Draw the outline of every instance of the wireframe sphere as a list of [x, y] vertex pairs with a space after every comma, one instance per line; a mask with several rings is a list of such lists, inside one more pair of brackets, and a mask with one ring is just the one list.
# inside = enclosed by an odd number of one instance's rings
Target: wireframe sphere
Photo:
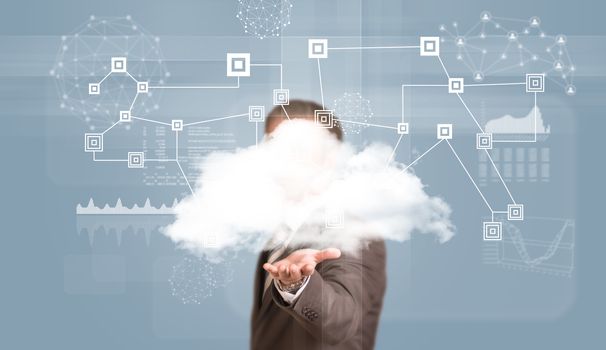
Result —
[[[170, 75], [166, 68], [160, 48], [159, 38], [153, 36], [132, 20], [131, 16], [103, 18], [93, 16], [70, 35], [62, 36], [61, 43], [55, 62], [50, 74], [55, 80], [61, 108], [66, 110], [81, 118], [91, 130], [111, 125], [119, 120], [119, 111], [131, 109], [131, 114], [135, 116], [143, 116], [159, 108], [160, 90], [150, 90], [145, 94], [137, 94], [137, 81], [147, 81], [150, 86], [163, 85]], [[111, 72], [111, 57], [125, 57], [127, 61], [126, 73]], [[89, 94], [89, 83], [100, 83], [99, 94]]]
[[236, 16], [240, 21], [243, 26], [245, 33], [249, 34], [260, 39], [268, 37], [275, 37], [280, 36], [283, 28], [290, 24], [290, 17], [292, 5], [290, 0], [239, 0], [238, 11]]
[[347, 92], [341, 96], [334, 100], [333, 107], [335, 114], [340, 121], [340, 124], [345, 134], [361, 134], [359, 133], [368, 126], [363, 124], [365, 124], [370, 122], [373, 116], [373, 112], [371, 106], [370, 101], [362, 97], [360, 93], [354, 92], [355, 93]]

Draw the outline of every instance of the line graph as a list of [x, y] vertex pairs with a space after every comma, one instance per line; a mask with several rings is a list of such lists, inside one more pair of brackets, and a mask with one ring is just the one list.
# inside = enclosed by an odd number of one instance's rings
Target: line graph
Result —
[[488, 264], [495, 264], [503, 268], [542, 273], [559, 276], [570, 276], [574, 267], [575, 222], [571, 219], [536, 217], [527, 217], [524, 225], [515, 225], [509, 221], [503, 219], [503, 240], [498, 242], [484, 242], [483, 251], [483, 263]]

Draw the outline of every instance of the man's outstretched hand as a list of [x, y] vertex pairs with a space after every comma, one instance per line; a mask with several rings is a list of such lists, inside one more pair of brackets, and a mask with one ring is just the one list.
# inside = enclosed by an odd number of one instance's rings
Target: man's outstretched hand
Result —
[[283, 259], [275, 262], [272, 264], [266, 263], [262, 266], [274, 279], [278, 279], [283, 284], [288, 284], [298, 281], [305, 276], [311, 276], [315, 270], [316, 265], [325, 260], [336, 259], [340, 257], [341, 251], [335, 248], [329, 248], [324, 250], [308, 249], [302, 249], [294, 251], [290, 255]]

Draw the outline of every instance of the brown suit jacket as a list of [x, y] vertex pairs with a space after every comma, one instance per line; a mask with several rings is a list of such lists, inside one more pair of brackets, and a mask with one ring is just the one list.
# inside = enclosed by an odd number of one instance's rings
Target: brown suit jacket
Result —
[[257, 264], [252, 317], [251, 348], [255, 350], [276, 349], [294, 350], [303, 349], [311, 350], [316, 349], [345, 349], [352, 350], [373, 348], [386, 285], [385, 266], [385, 245], [383, 241], [374, 241], [357, 256], [344, 254], [338, 259], [324, 261], [316, 266], [316, 271], [311, 277], [306, 287], [296, 301], [290, 305], [285, 303], [273, 284], [264, 294], [263, 288], [266, 275], [262, 267], [268, 256], [267, 252], [262, 253]]

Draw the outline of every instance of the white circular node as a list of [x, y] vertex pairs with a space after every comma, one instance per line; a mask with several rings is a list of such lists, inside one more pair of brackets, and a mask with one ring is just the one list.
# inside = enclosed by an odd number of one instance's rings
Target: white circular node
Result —
[[483, 72], [479, 71], [476, 71], [473, 76], [474, 81], [479, 82], [483, 81], [484, 80], [484, 76]]
[[508, 40], [514, 42], [512, 41], [516, 41], [518, 38], [518, 34], [514, 31], [509, 31], [507, 35]]
[[567, 39], [565, 35], [559, 34], [561, 35], [557, 35], [555, 40], [557, 45], [565, 45], [567, 41]]
[[458, 47], [462, 47], [465, 46], [465, 38], [461, 36], [459, 36], [455, 38], [455, 43]]
[[576, 87], [574, 85], [570, 84], [566, 86], [565, 91], [567, 95], [572, 96], [576, 94]]
[[483, 11], [480, 15], [480, 20], [483, 22], [487, 22], [491, 20], [492, 18], [492, 17], [491, 13], [487, 11]]
[[553, 66], [554, 70], [558, 71], [562, 71], [564, 69], [564, 65], [562, 61], [558, 60], [556, 60], [555, 62], [554, 60]]
[[539, 27], [541, 22], [540, 18], [535, 16], [534, 16], [530, 18], [529, 23], [531, 27]]

